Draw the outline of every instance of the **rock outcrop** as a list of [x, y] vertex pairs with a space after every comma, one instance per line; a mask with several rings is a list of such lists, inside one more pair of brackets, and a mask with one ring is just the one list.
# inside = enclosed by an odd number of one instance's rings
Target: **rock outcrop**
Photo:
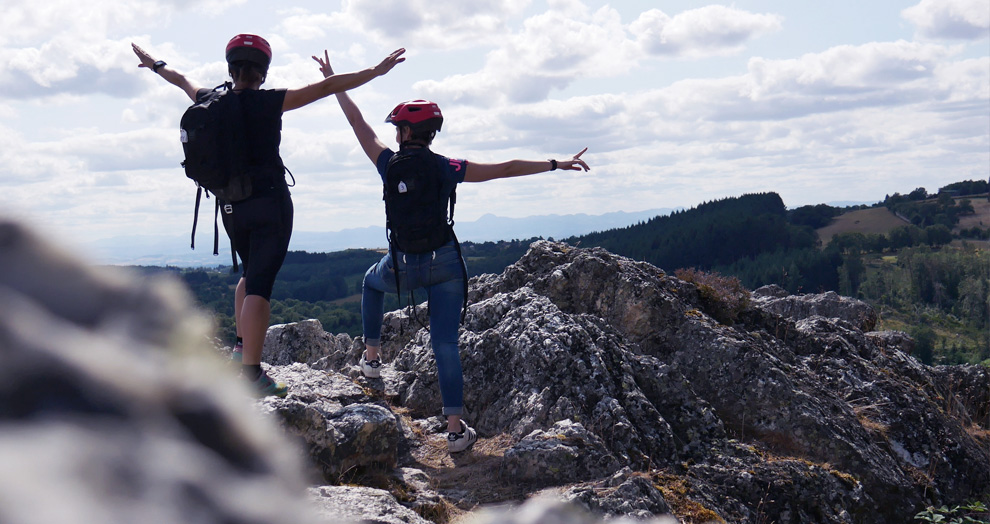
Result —
[[658, 268], [601, 251], [542, 241], [501, 274], [472, 278], [469, 309], [460, 336], [467, 416], [481, 438], [472, 451], [452, 457], [446, 452], [429, 334], [403, 310], [386, 314], [382, 379], [363, 379], [356, 365], [362, 344], [346, 335], [325, 333], [316, 320], [271, 327], [263, 354], [269, 374], [291, 385], [288, 397], [254, 400], [209, 346], [209, 327], [176, 284], [100, 273], [49, 249], [15, 223], [0, 222], [0, 379], [0, 457], [13, 474], [0, 481], [0, 523], [183, 522], [470, 522], [474, 523], [597, 522], [872, 523], [907, 522], [927, 504], [951, 504], [988, 495], [990, 481], [990, 375], [984, 367], [926, 367], [909, 356], [911, 340], [903, 333], [875, 332], [876, 314], [866, 304], [833, 294], [790, 296], [773, 287], [757, 290], [731, 326], [714, 320], [712, 298]]
[[188, 293], [172, 280], [140, 280], [135, 275], [93, 269], [49, 247], [20, 225], [0, 219], [0, 432], [0, 461], [6, 473], [0, 477], [0, 522], [7, 524], [59, 524], [210, 522], [318, 523], [304, 492], [310, 483], [302, 453], [285, 439], [274, 418], [258, 416], [247, 388], [206, 351], [211, 327], [203, 315], [195, 313]]
[[[712, 298], [702, 299], [697, 288], [656, 268], [597, 249], [579, 249], [553, 242], [536, 242], [523, 258], [500, 274], [472, 279], [469, 308], [460, 338], [468, 416], [482, 438], [482, 461], [456, 467], [495, 469], [498, 475], [467, 492], [440, 466], [427, 467], [441, 496], [456, 507], [523, 498], [534, 492], [551, 492], [604, 516], [671, 513], [684, 520], [877, 523], [907, 521], [927, 504], [957, 502], [985, 495], [990, 481], [990, 441], [987, 434], [990, 375], [979, 367], [925, 367], [908, 355], [911, 339], [900, 333], [874, 332], [876, 314], [867, 304], [831, 293], [791, 296], [774, 287], [757, 289], [733, 326], [720, 323], [707, 313]], [[332, 352], [313, 365], [362, 384], [400, 415], [396, 464], [421, 467], [441, 425], [437, 416], [440, 404], [428, 334], [402, 311], [387, 315], [384, 348], [387, 360], [381, 381], [365, 381], [354, 367], [360, 347], [341, 341]], [[287, 351], [274, 345], [273, 354]]]

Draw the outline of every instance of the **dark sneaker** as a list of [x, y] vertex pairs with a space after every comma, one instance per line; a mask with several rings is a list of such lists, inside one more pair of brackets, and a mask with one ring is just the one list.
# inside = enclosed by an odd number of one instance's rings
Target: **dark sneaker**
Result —
[[459, 432], [448, 432], [447, 436], [448, 450], [451, 454], [465, 451], [471, 448], [477, 442], [477, 435], [475, 430], [462, 421], [460, 422], [463, 429]]
[[256, 380], [252, 382], [252, 385], [261, 396], [272, 396], [285, 397], [287, 394], [287, 387], [284, 383], [276, 382], [268, 376], [266, 372], [262, 371], [261, 375]]
[[380, 359], [366, 360], [366, 352], [363, 351], [359, 362], [363, 375], [368, 378], [380, 378], [380, 373], [381, 363]]

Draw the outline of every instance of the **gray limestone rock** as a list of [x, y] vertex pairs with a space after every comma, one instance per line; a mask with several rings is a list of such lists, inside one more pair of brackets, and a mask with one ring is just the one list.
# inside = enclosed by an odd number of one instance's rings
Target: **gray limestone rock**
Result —
[[354, 486], [322, 486], [309, 488], [308, 492], [310, 499], [314, 501], [320, 515], [328, 524], [343, 521], [364, 524], [430, 524], [430, 521], [424, 519], [413, 511], [401, 505], [388, 491], [366, 487]]
[[0, 522], [7, 524], [95, 524], [143, 522], [225, 522], [318, 523], [303, 494], [307, 484], [298, 450], [282, 437], [272, 419], [259, 416], [252, 406], [249, 390], [218, 358], [210, 343], [208, 319], [196, 313], [191, 298], [177, 282], [167, 279], [144, 279], [127, 272], [95, 269], [55, 250], [14, 222], [0, 220], [0, 435], [0, 460], [7, 473], [0, 478]]
[[860, 331], [870, 331], [875, 327], [878, 319], [876, 312], [871, 306], [859, 300], [839, 295], [833, 291], [817, 294], [793, 295], [780, 295], [780, 289], [771, 289], [761, 288], [762, 292], [758, 294], [754, 291], [753, 300], [758, 308], [775, 315], [793, 320], [799, 320], [814, 316], [841, 319], [851, 324]]
[[313, 463], [318, 467], [326, 481], [336, 483], [356, 468], [390, 468], [395, 466], [400, 433], [396, 416], [388, 407], [372, 401], [362, 387], [339, 373], [314, 370], [305, 364], [297, 363], [287, 366], [272, 366], [268, 373], [274, 380], [286, 383], [289, 387], [289, 393], [285, 398], [267, 397], [259, 401], [262, 411], [275, 415], [288, 434], [302, 441]]
[[[557, 490], [556, 497], [563, 501], [574, 503], [600, 516], [607, 522], [613, 522], [619, 518], [640, 521], [654, 521], [657, 516], [670, 514], [672, 510], [651, 475], [634, 472], [627, 467], [611, 476], [598, 480], [568, 486]], [[676, 522], [672, 517], [668, 516], [661, 521]], [[554, 492], [547, 489], [546, 496]]]
[[537, 486], [554, 485], [604, 477], [609, 475], [620, 468], [620, 463], [608, 450], [598, 436], [590, 432], [582, 425], [566, 420], [556, 422], [549, 430], [535, 430], [521, 440], [504, 454], [505, 473], [512, 478]]
[[611, 524], [680, 524], [678, 520], [670, 516], [656, 516], [644, 518], [638, 518], [630, 516], [603, 517], [584, 508], [579, 500], [569, 501], [562, 500], [560, 495], [549, 493], [543, 496], [537, 496], [520, 505], [484, 508], [480, 510], [468, 522], [472, 524], [598, 524], [604, 522]]
[[790, 296], [772, 287], [758, 289], [731, 327], [710, 318], [696, 288], [652, 266], [603, 251], [541, 241], [501, 274], [472, 278], [468, 313], [459, 338], [465, 381], [466, 418], [482, 437], [473, 450], [458, 457], [443, 456], [441, 406], [429, 335], [404, 309], [385, 315], [382, 380], [368, 381], [356, 369], [361, 339], [325, 333], [316, 320], [272, 327], [265, 342], [265, 366], [272, 377], [290, 384], [288, 397], [256, 399], [217, 356], [207, 320], [195, 313], [188, 295], [176, 283], [101, 272], [57, 252], [13, 222], [0, 222], [0, 460], [13, 473], [0, 480], [0, 522], [15, 524], [149, 522], [442, 522], [456, 509], [460, 522], [482, 524], [596, 524], [600, 522], [678, 522], [668, 512], [690, 521], [877, 524], [908, 521], [927, 504], [954, 504], [986, 496], [990, 480], [990, 375], [984, 367], [927, 367], [908, 355], [913, 342], [902, 332], [874, 332], [875, 312], [861, 302], [831, 294]]
[[307, 364], [316, 369], [339, 369], [349, 362], [349, 350], [353, 343], [351, 337], [345, 334], [332, 335], [324, 331], [320, 321], [313, 319], [295, 323], [274, 325], [268, 328], [263, 348], [262, 361], [274, 365], [286, 365], [298, 362]]

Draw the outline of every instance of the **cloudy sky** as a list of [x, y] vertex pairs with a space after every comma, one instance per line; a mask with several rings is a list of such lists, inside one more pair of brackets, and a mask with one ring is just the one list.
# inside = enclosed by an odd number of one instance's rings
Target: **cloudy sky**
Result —
[[[990, 177], [990, 8], [986, 0], [841, 0], [830, 2], [738, 0], [731, 3], [641, 0], [344, 0], [340, 1], [180, 0], [6, 0], [0, 23], [0, 213], [19, 216], [80, 249], [100, 239], [124, 235], [188, 234], [196, 189], [182, 173], [178, 121], [189, 101], [182, 92], [138, 65], [129, 45], [134, 41], [202, 85], [219, 85], [227, 74], [222, 52], [229, 37], [242, 32], [262, 34], [271, 42], [275, 56], [266, 87], [299, 87], [322, 77], [310, 56], [327, 49], [337, 72], [373, 66], [395, 48], [406, 47], [408, 60], [389, 74], [351, 92], [384, 141], [391, 143], [395, 134], [383, 118], [398, 101], [425, 97], [439, 103], [447, 120], [433, 147], [439, 153], [477, 161], [565, 158], [588, 146], [589, 173], [558, 172], [463, 186], [459, 193], [458, 220], [471, 221], [486, 213], [509, 217], [690, 207], [705, 201], [752, 192], [778, 191], [788, 206], [846, 201], [876, 202], [893, 192]], [[384, 223], [380, 183], [332, 98], [284, 115], [282, 157], [295, 175], [296, 231], [334, 231]], [[198, 241], [208, 250], [208, 229]]]

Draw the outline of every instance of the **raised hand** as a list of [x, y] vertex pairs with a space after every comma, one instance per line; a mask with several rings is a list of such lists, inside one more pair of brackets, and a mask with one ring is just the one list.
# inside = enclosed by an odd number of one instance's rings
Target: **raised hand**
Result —
[[580, 159], [581, 155], [585, 153], [588, 149], [587, 146], [569, 160], [558, 162], [558, 168], [564, 170], [581, 170], [588, 171], [591, 169], [584, 160]]
[[396, 64], [403, 62], [406, 59], [400, 55], [405, 53], [405, 48], [401, 48], [393, 52], [374, 68], [376, 74], [380, 76], [385, 74], [391, 70]]
[[323, 74], [325, 78], [333, 75], [334, 73], [329, 61], [328, 51], [326, 49], [324, 53], [325, 55], [323, 59], [322, 59], [314, 55], [312, 57], [320, 66], [320, 70]]
[[[405, 52], [405, 48], [400, 48], [392, 53], [379, 64], [373, 68], [377, 76], [383, 75], [390, 71], [396, 64], [403, 62], [405, 58], [401, 56]], [[334, 75], [332, 67], [329, 61], [328, 51], [324, 50], [324, 57], [322, 59], [314, 55], [311, 57], [320, 65], [320, 70], [323, 74], [325, 78]]]
[[151, 57], [148, 53], [136, 44], [132, 43], [132, 49], [137, 56], [141, 62], [138, 67], [152, 68], [155, 62], [155, 59]]

